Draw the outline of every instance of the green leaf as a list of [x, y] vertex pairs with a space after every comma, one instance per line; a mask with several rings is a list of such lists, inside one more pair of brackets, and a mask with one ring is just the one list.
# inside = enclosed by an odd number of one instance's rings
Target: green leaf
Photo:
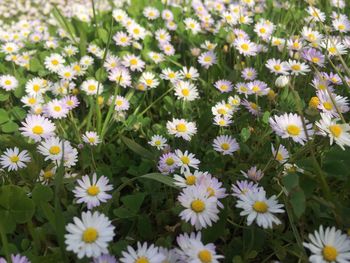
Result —
[[11, 114], [18, 120], [21, 120], [25, 118], [26, 114], [26, 111], [23, 109], [17, 106], [15, 108], [14, 106], [11, 110]]
[[37, 58], [34, 57], [30, 59], [29, 67], [31, 71], [36, 72], [37, 72], [43, 68], [40, 62]]
[[103, 44], [107, 44], [108, 40], [108, 33], [105, 29], [101, 28], [100, 27], [97, 31], [99, 38], [105, 43]]
[[11, 133], [17, 131], [19, 127], [16, 123], [12, 121], [10, 121], [6, 122], [7, 123], [1, 125], [1, 128], [4, 133]]
[[152, 239], [152, 238], [154, 235], [154, 233], [151, 222], [148, 216], [146, 215], [139, 215], [138, 218], [137, 225], [138, 233], [139, 233], [141, 238], [146, 239]]
[[292, 194], [290, 197], [290, 202], [293, 208], [293, 210], [298, 219], [300, 216], [304, 213], [306, 205], [306, 201], [304, 192], [300, 189], [297, 191], [292, 193]]
[[53, 192], [50, 187], [39, 184], [37, 184], [34, 188], [32, 193], [32, 197], [35, 203], [39, 204], [42, 202], [48, 202], [52, 200], [53, 198]]
[[95, 74], [95, 76], [96, 80], [100, 82], [104, 82], [107, 78], [108, 75], [105, 69], [103, 68], [101, 68], [97, 70]]
[[146, 195], [147, 194], [141, 193], [138, 193], [134, 194], [122, 197], [121, 200], [127, 209], [128, 209], [136, 213], [138, 212], [143, 202]]
[[293, 173], [289, 173], [284, 177], [282, 179], [283, 184], [289, 192], [290, 191], [294, 188], [299, 186], [299, 176], [297, 174]]
[[0, 101], [6, 101], [9, 97], [10, 94], [4, 91], [0, 90]]
[[130, 218], [136, 216], [136, 214], [128, 209], [123, 207], [119, 207], [119, 208], [113, 210], [113, 214], [119, 218]]
[[242, 139], [243, 142], [246, 142], [250, 137], [251, 133], [249, 129], [247, 128], [243, 128], [241, 131], [240, 135]]
[[154, 180], [177, 189], [178, 187], [173, 183], [175, 182], [173, 178], [169, 177], [169, 176], [158, 173], [151, 173], [138, 177], [141, 178], [145, 178]]
[[154, 160], [155, 158], [155, 157], [152, 152], [151, 152], [140, 145], [134, 141], [126, 137], [122, 136], [121, 139], [123, 142], [128, 148], [142, 157], [147, 159]]
[[4, 109], [0, 109], [0, 124], [7, 122], [9, 119], [9, 117], [7, 111]]
[[[0, 187], [0, 215], [7, 214], [17, 223], [21, 223], [22, 224], [27, 222], [31, 219], [33, 215], [35, 210], [35, 206], [33, 201], [28, 197], [26, 192], [20, 187], [12, 185], [8, 185]], [[2, 220], [2, 217], [0, 217], [0, 220]]]
[[271, 112], [267, 111], [263, 114], [262, 121], [266, 124], [268, 124], [269, 123], [270, 113]]

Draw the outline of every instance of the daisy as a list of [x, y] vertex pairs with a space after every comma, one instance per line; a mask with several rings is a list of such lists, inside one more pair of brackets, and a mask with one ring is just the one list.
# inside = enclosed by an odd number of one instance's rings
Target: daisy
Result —
[[307, 10], [310, 16], [311, 17], [307, 18], [307, 21], [311, 21], [324, 22], [326, 18], [325, 14], [322, 11], [315, 7], [310, 5]]
[[76, 78], [76, 74], [75, 71], [72, 66], [62, 66], [58, 71], [58, 75], [59, 75], [61, 79], [65, 80], [70, 81]]
[[82, 213], [82, 219], [74, 216], [74, 224], [70, 223], [65, 227], [69, 234], [65, 234], [65, 244], [67, 245], [66, 250], [75, 252], [80, 260], [83, 256], [90, 257], [98, 257], [102, 254], [108, 253], [107, 247], [109, 242], [113, 241], [115, 227], [111, 223], [111, 222], [105, 215], [100, 213], [96, 211], [92, 213], [89, 211]]
[[237, 139], [235, 139], [228, 135], [223, 135], [216, 137], [213, 142], [213, 146], [215, 151], [222, 153], [224, 155], [233, 155], [231, 154], [239, 149], [239, 146], [236, 140]]
[[118, 263], [117, 259], [113, 256], [108, 254], [102, 254], [101, 256], [94, 258], [92, 262], [90, 263]]
[[302, 58], [319, 66], [322, 67], [324, 66], [325, 58], [325, 56], [319, 51], [313, 48], [309, 48], [311, 49], [304, 49], [301, 54]]
[[90, 80], [85, 80], [81, 85], [81, 89], [88, 95], [92, 95], [101, 94], [103, 91], [103, 85], [97, 81], [93, 79], [88, 79]]
[[272, 154], [275, 159], [276, 160], [281, 163], [285, 163], [288, 159], [289, 157], [289, 153], [287, 149], [283, 145], [279, 145], [278, 150], [276, 151], [273, 145], [274, 144], [271, 144], [271, 148]]
[[117, 67], [111, 71], [108, 77], [110, 81], [116, 82], [117, 84], [118, 85], [124, 88], [132, 86], [131, 85], [131, 76], [128, 69], [124, 67]]
[[242, 170], [240, 171], [244, 177], [252, 180], [256, 182], [261, 180], [264, 175], [264, 174], [259, 168], [258, 170], [256, 166], [252, 166], [247, 172], [242, 171]]
[[302, 119], [299, 115], [291, 113], [286, 113], [283, 115], [270, 117], [269, 121], [271, 127], [279, 137], [280, 136], [283, 138], [292, 138], [296, 142], [302, 145], [307, 141], [308, 137], [312, 136], [313, 134], [312, 124], [309, 124], [307, 120], [305, 120], [306, 130], [304, 130]]
[[216, 115], [214, 118], [214, 124], [221, 127], [228, 127], [232, 122], [231, 116], [228, 115], [224, 116]]
[[255, 80], [253, 81], [248, 83], [247, 86], [250, 91], [251, 94], [255, 94], [259, 96], [267, 95], [269, 93], [270, 89], [265, 82], [257, 80]]
[[137, 247], [136, 251], [133, 247], [129, 246], [127, 247], [127, 251], [122, 251], [122, 258], [118, 259], [123, 263], [163, 263], [165, 259], [165, 256], [161, 253], [159, 252], [159, 248], [155, 246], [152, 243], [149, 247], [147, 243], [140, 244], [142, 243], [138, 242]]
[[123, 56], [122, 60], [122, 64], [126, 67], [130, 68], [131, 71], [142, 71], [145, 65], [145, 61], [144, 63], [139, 56], [136, 56], [132, 54], [131, 55], [127, 55]]
[[196, 34], [200, 32], [201, 31], [200, 24], [195, 20], [191, 18], [186, 18], [184, 21], [184, 22], [186, 29], [187, 30], [189, 30], [193, 33], [191, 34]]
[[118, 47], [119, 46], [125, 47], [130, 45], [131, 43], [131, 39], [127, 33], [120, 31], [121, 32], [117, 32], [113, 37], [113, 39]]
[[267, 60], [265, 65], [270, 71], [272, 73], [276, 75], [280, 74], [285, 75], [289, 74], [288, 73], [288, 64], [285, 62], [281, 62], [281, 60], [279, 59], [270, 59], [268, 60]]
[[179, 98], [179, 99], [183, 99], [185, 101], [192, 101], [199, 98], [199, 96], [197, 88], [195, 85], [187, 81], [179, 81], [175, 83], [175, 96]]
[[150, 52], [148, 53], [149, 59], [150, 57], [153, 61], [153, 62], [157, 64], [164, 61], [164, 55], [160, 53], [154, 52]]
[[273, 214], [278, 213], [284, 213], [283, 204], [278, 204], [277, 199], [275, 195], [269, 198], [266, 197], [266, 193], [261, 187], [257, 192], [249, 191], [245, 194], [239, 196], [239, 200], [237, 202], [236, 207], [244, 210], [239, 214], [242, 216], [248, 215], [247, 220], [247, 225], [251, 225], [255, 221], [257, 225], [266, 229], [268, 228], [272, 228], [274, 222], [276, 225], [281, 224], [281, 221]]
[[127, 26], [127, 31], [130, 36], [135, 40], [138, 41], [136, 40], [144, 39], [146, 35], [146, 30], [138, 24], [134, 22]]
[[350, 22], [346, 17], [344, 18], [339, 18], [335, 19], [332, 21], [332, 25], [334, 29], [335, 30], [344, 33], [346, 33], [350, 31]]
[[301, 62], [294, 60], [289, 59], [286, 65], [287, 65], [288, 69], [289, 70], [291, 71], [291, 75], [297, 75], [295, 76], [301, 75], [305, 75], [308, 71], [309, 73], [310, 69], [308, 65], [302, 62]]
[[232, 83], [230, 81], [226, 80], [219, 80], [214, 83], [214, 87], [220, 91], [222, 93], [226, 93], [232, 91], [233, 87]]
[[191, 66], [191, 67], [187, 68], [189, 67], [183, 67], [180, 71], [180, 76], [185, 79], [192, 80], [197, 80], [199, 76], [198, 70], [195, 68]]
[[54, 53], [49, 56], [45, 58], [44, 63], [45, 66], [49, 71], [57, 73], [63, 66], [65, 62], [65, 60], [60, 54]]
[[194, 154], [190, 153], [186, 150], [187, 151], [183, 152], [182, 151], [178, 149], [176, 150], [175, 151], [176, 158], [175, 161], [177, 162], [177, 166], [181, 168], [180, 172], [183, 173], [184, 171], [189, 172], [190, 168], [191, 167], [195, 169], [198, 169], [198, 164], [199, 166], [200, 162], [198, 159], [196, 159]]
[[28, 95], [35, 96], [42, 95], [47, 90], [46, 83], [43, 79], [39, 78], [34, 78], [28, 81], [27, 82], [25, 86], [25, 90]]
[[170, 152], [168, 153], [166, 153], [161, 156], [158, 163], [158, 167], [157, 165], [159, 171], [164, 174], [168, 174], [174, 172], [175, 170], [178, 166], [178, 162], [176, 162], [177, 158], [175, 154]]
[[325, 49], [327, 50], [329, 56], [331, 57], [336, 56], [343, 55], [347, 53], [346, 47], [342, 42], [335, 38], [331, 39], [327, 39], [322, 42], [320, 46]]
[[106, 192], [113, 190], [113, 186], [109, 184], [108, 178], [104, 176], [101, 176], [97, 179], [96, 173], [93, 173], [91, 181], [88, 175], [83, 176], [82, 179], [78, 179], [77, 182], [78, 184], [73, 191], [77, 200], [77, 204], [83, 203], [87, 204], [87, 208], [90, 209], [97, 207], [102, 203], [106, 202], [113, 197]]
[[0, 87], [7, 91], [10, 91], [16, 89], [18, 86], [18, 81], [14, 76], [8, 75], [1, 75], [0, 78]]
[[219, 211], [217, 207], [217, 198], [209, 194], [207, 190], [204, 186], [193, 185], [183, 189], [178, 198], [179, 202], [186, 209], [181, 212], [179, 216], [184, 220], [191, 223], [191, 225], [195, 226], [196, 230], [202, 229], [212, 225], [212, 223], [218, 221], [219, 217], [218, 216]]
[[220, 115], [223, 116], [232, 116], [233, 112], [233, 111], [232, 107], [228, 107], [231, 106], [227, 104], [227, 103], [223, 101], [216, 104], [216, 105], [211, 108], [213, 109], [211, 109], [214, 116]]
[[239, 53], [245, 56], [255, 56], [257, 53], [258, 52], [257, 45], [249, 40], [250, 39], [237, 38], [234, 42], [235, 49], [236, 48], [239, 52]]
[[258, 192], [260, 188], [258, 184], [254, 182], [245, 180], [243, 181], [236, 181], [236, 183], [234, 184], [232, 184], [232, 195], [236, 197], [241, 197], [239, 196], [244, 195], [248, 192], [254, 192], [252, 193]]
[[243, 79], [247, 81], [248, 80], [252, 80], [256, 79], [257, 75], [257, 71], [253, 68], [249, 67], [247, 67], [243, 69], [241, 75]]
[[68, 114], [69, 110], [61, 100], [54, 99], [52, 100], [46, 104], [45, 103], [44, 110], [45, 116], [50, 117], [56, 119], [60, 119], [65, 118]]
[[330, 139], [330, 144], [331, 146], [334, 142], [340, 146], [343, 150], [345, 150], [344, 146], [350, 146], [350, 125], [346, 123], [342, 124], [336, 123], [341, 119], [337, 118], [333, 119], [328, 115], [323, 113], [321, 113], [321, 120], [317, 122], [316, 123], [316, 124], [320, 131], [320, 134], [324, 136], [328, 136]]
[[257, 116], [261, 115], [261, 107], [256, 104], [256, 103], [248, 101], [249, 100], [244, 99], [241, 104], [249, 111], [252, 115]]
[[26, 117], [25, 121], [21, 123], [23, 127], [19, 128], [23, 136], [28, 137], [32, 139], [37, 142], [41, 140], [41, 139], [45, 139], [50, 137], [54, 135], [54, 132], [56, 128], [54, 124], [51, 121], [44, 117], [39, 115], [30, 115]]
[[4, 153], [0, 156], [0, 163], [2, 168], [5, 169], [5, 167], [8, 171], [12, 171], [12, 170], [16, 171], [27, 166], [26, 163], [30, 162], [31, 158], [29, 157], [27, 149], [20, 152], [18, 148], [14, 147], [13, 149], [9, 148], [6, 149]]
[[152, 139], [147, 143], [150, 144], [150, 145], [155, 147], [159, 150], [163, 150], [167, 145], [167, 141], [166, 138], [162, 137], [164, 136], [158, 135], [154, 135], [150, 138]]
[[160, 42], [167, 43], [171, 41], [171, 37], [169, 33], [166, 30], [162, 29], [157, 29], [159, 30], [155, 31], [155, 37], [159, 43]]
[[163, 51], [165, 55], [169, 56], [173, 56], [175, 53], [175, 49], [173, 45], [168, 42], [161, 42], [159, 46], [159, 48]]
[[41, 170], [39, 176], [39, 182], [40, 182], [45, 185], [46, 185], [53, 180], [56, 173], [57, 167], [55, 166], [51, 168], [46, 168], [45, 170]]
[[143, 83], [143, 84], [149, 88], [155, 88], [159, 85], [159, 81], [156, 77], [154, 73], [150, 72], [143, 72], [139, 80], [139, 82]]
[[212, 51], [208, 51], [204, 53], [203, 53], [198, 57], [198, 61], [201, 65], [202, 66], [206, 69], [207, 69], [211, 66], [217, 63], [217, 59], [215, 53], [212, 52]]
[[51, 137], [45, 140], [46, 141], [41, 142], [38, 148], [39, 153], [40, 153], [45, 156], [45, 160], [60, 161], [62, 158], [62, 153], [68, 151], [68, 150], [70, 146], [69, 142], [64, 140], [60, 140], [60, 138], [56, 137]]
[[163, 68], [161, 75], [160, 73], [160, 78], [162, 79], [171, 81], [172, 83], [176, 83], [181, 77], [180, 73], [169, 68], [165, 68], [164, 70]]
[[308, 248], [312, 254], [309, 258], [309, 261], [313, 263], [327, 263], [331, 262], [336, 263], [343, 263], [350, 262], [350, 240], [347, 235], [342, 233], [341, 230], [338, 230], [334, 227], [327, 227], [326, 229], [320, 224], [319, 231], [315, 230], [313, 234], [309, 234], [310, 243], [303, 242], [304, 247]]
[[219, 207], [223, 209], [224, 207], [222, 203], [219, 200], [224, 198], [227, 196], [226, 192], [226, 188], [224, 187], [223, 186], [222, 182], [221, 182], [215, 177], [208, 173], [204, 173], [200, 178], [199, 176], [197, 184], [202, 186], [206, 187], [207, 190], [209, 194], [209, 197], [213, 196], [217, 198], [218, 200], [218, 202], [217, 203]]
[[97, 133], [93, 131], [86, 131], [84, 135], [83, 134], [82, 138], [84, 142], [93, 146], [94, 146], [98, 145], [101, 141]]
[[174, 184], [182, 188], [197, 184], [199, 180], [202, 176], [205, 176], [209, 173], [207, 172], [203, 172], [196, 170], [192, 173], [189, 171], [183, 171], [185, 172], [180, 175], [176, 174], [174, 174], [174, 180], [175, 180]]
[[179, 119], [173, 118], [173, 120], [172, 121], [168, 121], [166, 126], [169, 134], [174, 135], [176, 136], [174, 137], [180, 137], [188, 141], [190, 141], [192, 136], [195, 134], [196, 134], [197, 130], [195, 122], [187, 122], [187, 121], [183, 119]]
[[350, 110], [349, 103], [347, 98], [330, 92], [327, 91], [329, 90], [322, 91], [324, 90], [319, 90], [321, 91], [317, 91], [317, 96], [319, 100], [318, 109], [319, 109], [324, 113], [328, 114], [331, 117], [339, 117], [339, 115], [338, 111], [341, 113], [345, 113], [349, 111]]
[[114, 105], [115, 103], [115, 109], [117, 112], [124, 111], [128, 110], [130, 106], [130, 104], [128, 100], [125, 97], [118, 95], [115, 98]]
[[29, 259], [25, 256], [23, 256], [19, 254], [11, 254], [11, 262], [7, 262], [4, 258], [0, 258], [0, 263], [31, 263], [31, 261], [29, 261]]

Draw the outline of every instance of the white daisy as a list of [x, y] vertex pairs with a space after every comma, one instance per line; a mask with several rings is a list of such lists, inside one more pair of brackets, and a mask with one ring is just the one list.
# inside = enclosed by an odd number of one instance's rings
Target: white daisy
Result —
[[176, 157], [176, 161], [178, 165], [181, 169], [181, 173], [185, 172], [184, 171], [188, 172], [190, 169], [190, 167], [195, 168], [193, 169], [198, 169], [198, 164], [199, 166], [200, 162], [198, 159], [196, 159], [194, 154], [190, 153], [186, 150], [187, 151], [183, 152], [182, 151], [178, 149], [176, 150], [175, 151]]
[[22, 122], [23, 127], [19, 128], [23, 136], [29, 137], [37, 142], [41, 140], [43, 138], [48, 138], [54, 135], [55, 128], [56, 128], [54, 124], [48, 119], [42, 116], [38, 115], [30, 115], [28, 116], [27, 116], [24, 122]]
[[82, 137], [83, 141], [88, 144], [95, 146], [101, 142], [101, 141], [97, 133], [93, 131], [87, 131]]
[[104, 176], [100, 176], [97, 180], [96, 172], [92, 175], [92, 179], [87, 175], [83, 176], [82, 179], [76, 181], [78, 184], [73, 191], [77, 199], [76, 203], [83, 203], [87, 204], [87, 208], [90, 209], [97, 207], [102, 203], [109, 201], [107, 200], [113, 197], [106, 192], [113, 190], [113, 186], [109, 184], [108, 178]]
[[152, 139], [147, 143], [150, 144], [150, 145], [155, 147], [159, 150], [162, 150], [163, 149], [167, 146], [167, 142], [166, 138], [162, 137], [164, 136], [158, 135], [154, 135], [150, 138]]
[[159, 248], [151, 244], [149, 247], [147, 243], [140, 244], [142, 243], [138, 242], [137, 245], [137, 250], [130, 246], [127, 247], [127, 251], [123, 251], [122, 254], [122, 258], [118, 259], [123, 263], [163, 263], [165, 259], [165, 257], [163, 254], [159, 252]]
[[65, 244], [67, 245], [66, 250], [75, 252], [79, 259], [85, 257], [97, 257], [104, 253], [108, 253], [107, 247], [109, 242], [113, 240], [115, 227], [112, 225], [110, 220], [104, 215], [96, 211], [92, 213], [89, 211], [82, 213], [82, 218], [74, 217], [74, 223], [69, 223], [66, 227], [68, 234], [65, 235]]
[[14, 76], [8, 75], [1, 75], [0, 78], [0, 87], [6, 90], [6, 91], [10, 91], [16, 89], [18, 85], [18, 81]]
[[30, 162], [31, 160], [27, 150], [24, 150], [20, 152], [18, 148], [14, 147], [13, 149], [9, 148], [6, 149], [4, 153], [0, 156], [0, 162], [1, 166], [3, 169], [7, 169], [8, 171], [12, 171], [12, 170], [16, 171], [27, 166], [26, 163]]
[[176, 136], [174, 137], [181, 137], [184, 139], [188, 141], [190, 141], [192, 136], [195, 134], [196, 134], [197, 130], [195, 122], [187, 122], [187, 121], [183, 119], [179, 119], [173, 118], [173, 120], [167, 122], [167, 129], [169, 134], [174, 135]]
[[239, 146], [236, 140], [230, 136], [226, 135], [222, 135], [216, 137], [213, 142], [213, 146], [215, 151], [220, 152], [224, 155], [233, 155], [231, 154], [239, 149]]

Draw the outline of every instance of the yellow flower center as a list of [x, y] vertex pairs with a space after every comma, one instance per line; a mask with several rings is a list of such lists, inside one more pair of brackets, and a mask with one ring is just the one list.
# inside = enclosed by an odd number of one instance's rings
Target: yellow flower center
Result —
[[146, 79], [145, 81], [148, 86], [149, 84], [149, 86], [153, 84], [153, 80], [151, 79]]
[[140, 258], [136, 259], [134, 263], [149, 263], [149, 261], [146, 257], [142, 256], [143, 257], [138, 257]]
[[177, 125], [176, 126], [176, 130], [179, 132], [186, 132], [187, 130], [187, 128], [185, 124], [181, 123]]
[[92, 227], [87, 228], [83, 233], [83, 237], [82, 238], [85, 243], [93, 243], [98, 237], [98, 233], [96, 229]]
[[49, 150], [50, 154], [57, 155], [59, 153], [60, 153], [61, 150], [59, 146], [51, 146]]
[[273, 67], [276, 71], [280, 71], [281, 70], [281, 66], [278, 64], [276, 65], [273, 66]]
[[11, 85], [12, 84], [11, 80], [5, 80], [5, 85]]
[[312, 60], [312, 62], [317, 63], [321, 60], [317, 57], [313, 57]]
[[329, 262], [335, 261], [337, 258], [338, 252], [336, 248], [332, 246], [327, 246], [327, 245], [323, 248], [322, 252], [324, 259]]
[[192, 78], [192, 74], [188, 73], [186, 75], [185, 73], [185, 77], [189, 79]]
[[209, 192], [209, 197], [215, 196], [215, 190], [213, 188], [209, 187], [207, 189], [208, 194]]
[[344, 30], [345, 29], [345, 25], [344, 24], [340, 24], [338, 27], [339, 30]]
[[99, 194], [100, 190], [98, 186], [94, 185], [90, 186], [87, 190], [88, 195], [93, 196], [95, 196]]
[[46, 171], [45, 171], [43, 175], [43, 176], [45, 179], [49, 179], [53, 176], [53, 172], [50, 170]]
[[33, 86], [33, 90], [36, 92], [38, 92], [40, 90], [40, 86], [38, 84], [34, 84]]
[[93, 137], [89, 137], [88, 140], [90, 143], [95, 143], [95, 138]]
[[317, 105], [318, 107], [320, 101], [319, 101], [318, 97], [313, 97], [310, 99], [309, 106], [313, 108], [317, 108]]
[[331, 102], [324, 102], [323, 105], [326, 110], [332, 110], [333, 106]]
[[173, 158], [170, 158], [166, 159], [166, 164], [170, 166], [174, 164], [174, 162], [175, 162]]
[[116, 100], [116, 105], [118, 106], [122, 106], [123, 102], [122, 100]]
[[258, 108], [257, 104], [256, 104], [252, 102], [251, 101], [250, 105], [252, 109], [257, 110]]
[[283, 156], [279, 151], [276, 156], [276, 160], [281, 161], [283, 160]]
[[241, 47], [244, 51], [248, 51], [249, 47], [249, 45], [245, 43], [241, 45]]
[[181, 91], [184, 96], [187, 97], [188, 96], [190, 92], [189, 93], [189, 89], [185, 88], [186, 89], [182, 89], [182, 91]]
[[301, 66], [298, 64], [294, 65], [291, 66], [291, 67], [294, 71], [298, 71], [301, 70]]
[[297, 126], [293, 124], [289, 124], [291, 125], [288, 125], [286, 129], [289, 135], [296, 136], [300, 134], [301, 129]]
[[222, 149], [225, 150], [225, 151], [230, 149], [230, 145], [227, 143], [222, 143], [221, 146]]
[[333, 125], [329, 126], [329, 129], [333, 136], [337, 138], [342, 134], [342, 129], [340, 125], [334, 124], [336, 125]]
[[81, 67], [78, 65], [74, 65], [73, 69], [77, 72], [80, 72], [81, 71]]
[[19, 161], [19, 157], [16, 155], [14, 155], [10, 157], [11, 162], [16, 163]]
[[210, 56], [206, 56], [205, 58], [204, 56], [204, 61], [207, 62], [211, 62], [211, 60], [212, 60]]
[[61, 107], [59, 106], [54, 106], [53, 110], [54, 108], [54, 111], [58, 112], [61, 111]]
[[29, 98], [28, 101], [29, 104], [35, 104], [36, 103], [36, 99], [34, 98]]
[[154, 145], [160, 146], [161, 145], [161, 141], [158, 140], [154, 142], [156, 144]]
[[96, 86], [92, 84], [93, 85], [89, 85], [88, 88], [89, 91], [93, 91], [96, 90]]
[[130, 60], [130, 65], [134, 65], [133, 66], [137, 65], [137, 59], [133, 58]]
[[336, 49], [335, 47], [332, 47], [328, 48], [329, 53], [334, 54], [335, 54], [337, 50]]
[[41, 135], [44, 131], [44, 130], [41, 126], [37, 125], [38, 126], [34, 126], [32, 129], [32, 132], [37, 135]]
[[263, 34], [267, 31], [266, 30], [265, 28], [260, 28], [259, 32]]
[[168, 75], [168, 77], [172, 79], [173, 78], [175, 78], [175, 73], [174, 72], [170, 72]]
[[254, 86], [252, 89], [252, 91], [256, 92], [260, 91], [260, 87], [258, 86]]
[[183, 164], [187, 165], [191, 162], [190, 161], [189, 157], [185, 156], [183, 156], [180, 158]]
[[69, 72], [65, 72], [64, 75], [67, 79], [68, 78], [71, 76], [71, 73]]
[[138, 35], [140, 32], [141, 31], [137, 28], [136, 28], [133, 30], [134, 34]]
[[226, 110], [222, 108], [218, 110], [218, 113], [223, 115], [226, 114]]
[[205, 208], [205, 203], [202, 201], [198, 199], [197, 199], [191, 202], [191, 209], [197, 213], [203, 212]]
[[194, 175], [190, 175], [186, 177], [186, 184], [189, 185], [194, 185], [196, 182], [196, 177]]
[[200, 259], [202, 263], [208, 263], [212, 262], [212, 255], [210, 251], [208, 250], [201, 250], [198, 254], [198, 258]]
[[256, 201], [253, 206], [253, 208], [256, 212], [261, 213], [266, 213], [268, 209], [268, 205], [263, 201]]
[[53, 59], [52, 62], [52, 64], [56, 66], [57, 65], [59, 64], [59, 61], [55, 59]]

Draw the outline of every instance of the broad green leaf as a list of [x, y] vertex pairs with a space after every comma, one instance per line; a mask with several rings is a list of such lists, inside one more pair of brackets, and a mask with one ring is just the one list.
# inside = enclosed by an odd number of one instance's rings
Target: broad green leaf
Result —
[[7, 122], [9, 119], [9, 117], [7, 111], [4, 109], [0, 109], [0, 124]]
[[9, 93], [2, 90], [0, 90], [0, 101], [5, 101], [9, 98], [10, 94]]
[[5, 133], [11, 133], [17, 131], [19, 127], [16, 123], [12, 121], [9, 121], [1, 125], [1, 130]]
[[37, 184], [34, 188], [32, 192], [32, 197], [35, 203], [38, 204], [42, 202], [48, 202], [52, 200], [53, 198], [53, 192], [50, 187], [39, 184]]
[[282, 181], [284, 185], [288, 191], [291, 191], [293, 188], [298, 187], [299, 183], [299, 176], [297, 174], [293, 173], [288, 173], [284, 178], [283, 176]]
[[155, 158], [152, 152], [151, 152], [137, 143], [135, 141], [123, 136], [121, 138], [124, 143], [128, 148], [136, 153], [142, 157], [147, 159], [154, 160]]
[[34, 57], [30, 59], [30, 62], [29, 67], [31, 71], [36, 72], [37, 72], [43, 68], [40, 62], [37, 58]]
[[243, 128], [241, 131], [240, 135], [242, 139], [243, 142], [246, 142], [250, 137], [251, 133], [249, 129], [247, 128]]
[[306, 205], [306, 201], [304, 192], [300, 189], [299, 190], [292, 193], [290, 197], [290, 202], [293, 208], [293, 210], [295, 214], [298, 218], [304, 213]]
[[154, 180], [164, 184], [170, 186], [174, 188], [179, 188], [173, 183], [175, 182], [174, 179], [167, 175], [165, 175], [158, 173], [151, 173], [138, 177], [141, 178], [145, 178]]
[[125, 206], [127, 208], [132, 211], [136, 213], [138, 212], [141, 206], [146, 195], [147, 194], [141, 193], [135, 193], [137, 194], [128, 195], [121, 198], [121, 200]]

